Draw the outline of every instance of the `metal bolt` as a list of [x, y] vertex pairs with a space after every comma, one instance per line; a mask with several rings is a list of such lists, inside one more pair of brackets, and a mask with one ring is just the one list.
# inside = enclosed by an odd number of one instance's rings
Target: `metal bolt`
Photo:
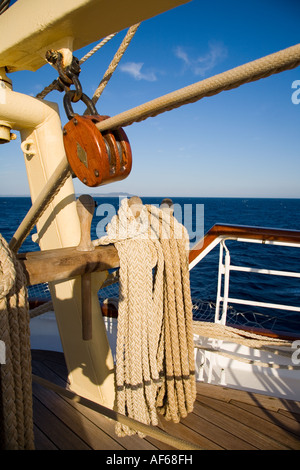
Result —
[[76, 127], [78, 123], [77, 119], [73, 118], [73, 122]]
[[67, 133], [67, 131], [64, 127], [63, 129], [63, 135], [66, 135]]
[[86, 184], [87, 183], [87, 179], [85, 178], [83, 178], [83, 183]]
[[98, 177], [99, 177], [99, 172], [96, 168], [94, 171], [95, 176]]

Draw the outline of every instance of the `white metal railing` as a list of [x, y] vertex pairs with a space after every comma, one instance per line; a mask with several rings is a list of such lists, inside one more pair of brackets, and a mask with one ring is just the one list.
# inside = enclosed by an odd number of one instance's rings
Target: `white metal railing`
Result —
[[[231, 263], [230, 252], [225, 242], [224, 238], [220, 243], [219, 265], [217, 293], [216, 301], [215, 322], [223, 324], [226, 324], [227, 310], [229, 303], [259, 307], [300, 312], [300, 307], [296, 306], [292, 306], [284, 304], [256, 301], [240, 298], [234, 298], [229, 296], [230, 275], [230, 271], [235, 271], [247, 273], [256, 273], [266, 275], [283, 276], [287, 277], [300, 278], [300, 273], [298, 272], [274, 270], [232, 265]], [[240, 239], [237, 241], [257, 243], [259, 240]], [[276, 245], [282, 245], [286, 246], [287, 244], [283, 242], [276, 242]], [[293, 244], [293, 246], [300, 247], [300, 244]], [[224, 282], [222, 283], [222, 279], [224, 276]], [[222, 293], [222, 286], [223, 284], [223, 296]]]
[[221, 225], [215, 225], [193, 249], [190, 255], [190, 270], [215, 247], [219, 244], [220, 246], [218, 275], [215, 316], [215, 323], [226, 324], [227, 312], [229, 304], [236, 304], [273, 309], [300, 312], [300, 307], [283, 304], [257, 301], [244, 298], [237, 298], [229, 296], [230, 274], [233, 271], [244, 273], [253, 273], [265, 275], [289, 277], [300, 279], [300, 272], [258, 268], [243, 266], [239, 266], [231, 264], [230, 251], [226, 244], [226, 240], [234, 240], [238, 242], [255, 243], [294, 247], [300, 249], [300, 232], [252, 227]]

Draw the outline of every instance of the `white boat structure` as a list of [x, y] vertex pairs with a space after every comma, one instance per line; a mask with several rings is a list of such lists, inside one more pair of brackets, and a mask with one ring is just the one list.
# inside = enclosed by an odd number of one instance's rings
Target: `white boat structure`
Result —
[[[214, 247], [221, 246], [214, 322], [193, 320], [193, 347], [198, 398], [195, 406], [199, 422], [192, 425], [184, 415], [183, 422], [173, 427], [166, 423], [155, 432], [142, 422], [129, 422], [127, 416], [115, 413], [115, 368], [118, 319], [105, 314], [112, 301], [99, 305], [99, 287], [116, 283], [116, 276], [108, 276], [108, 270], [118, 270], [120, 265], [119, 253], [111, 242], [97, 247], [90, 239], [90, 227], [94, 206], [89, 197], [75, 201], [72, 173], [89, 187], [124, 178], [131, 169], [131, 156], [129, 143], [121, 127], [182, 105], [300, 65], [300, 45], [296, 45], [188, 87], [110, 118], [98, 118], [93, 102], [83, 93], [79, 79], [79, 62], [73, 55], [73, 51], [105, 37], [131, 26], [125, 42], [129, 43], [139, 22], [185, 2], [181, 0], [164, 0], [148, 2], [116, 1], [114, 11], [119, 13], [112, 18], [110, 1], [96, 0], [53, 1], [49, 4], [35, 0], [19, 0], [0, 15], [0, 27], [3, 39], [0, 48], [0, 138], [3, 143], [12, 140], [14, 130], [20, 131], [32, 202], [32, 206], [7, 246], [2, 242], [6, 256], [14, 256], [22, 270], [26, 286], [48, 283], [52, 305], [46, 304], [48, 312], [36, 317], [33, 311], [30, 323], [30, 337], [33, 362], [42, 374], [34, 373], [34, 387], [49, 387], [52, 392], [38, 392], [39, 388], [35, 388], [38, 415], [47, 414], [41, 403], [43, 395], [52, 402], [53, 391], [59, 395], [58, 404], [73, 398], [125, 426], [133, 425], [141, 433], [152, 436], [153, 441], [134, 437], [112, 438], [109, 431], [100, 429], [99, 419], [87, 413], [91, 433], [101, 432], [102, 439], [109, 434], [117, 449], [148, 449], [253, 448], [300, 448], [298, 423], [300, 394], [299, 365], [300, 341], [296, 335], [289, 337], [227, 325], [228, 305], [239, 304], [275, 309], [288, 309], [299, 312], [300, 308], [229, 297], [230, 272], [234, 271], [253, 272], [263, 275], [300, 277], [299, 273], [231, 265], [227, 241], [290, 246], [297, 250], [300, 246], [300, 232], [254, 227], [216, 225], [189, 252], [189, 268], [193, 269]], [[254, 426], [252, 418], [236, 426], [255, 440], [261, 438], [261, 446], [235, 435], [233, 417], [229, 416], [232, 428], [230, 445], [223, 442], [225, 430], [217, 424], [215, 441], [204, 435], [203, 419], [212, 424], [205, 412], [205, 404], [211, 410], [208, 385], [215, 394], [225, 390], [224, 409], [235, 406], [227, 396], [235, 397], [238, 389], [257, 402], [265, 396], [267, 411], [273, 402], [281, 405], [270, 413], [285, 411], [290, 422], [273, 437], [268, 436], [271, 425], [262, 431], [259, 416]], [[1, 338], [7, 349], [7, 361], [1, 365], [2, 409], [0, 417], [3, 421], [2, 439], [4, 448], [32, 448], [46, 442], [44, 427], [35, 421], [35, 437], [30, 433], [29, 418], [11, 403], [13, 417], [6, 411], [8, 398], [13, 398], [5, 381], [18, 382], [22, 351], [16, 357], [10, 350], [11, 346], [7, 329], [12, 327], [3, 312], [2, 324], [6, 329]], [[45, 64], [45, 58], [57, 68], [60, 77], [37, 99], [12, 90], [10, 74], [19, 70], [36, 70]], [[53, 363], [62, 371], [64, 359], [67, 367], [67, 388], [43, 380], [43, 365]], [[65, 108], [70, 120], [63, 131], [57, 105], [42, 98], [56, 86], [65, 92]], [[19, 248], [35, 225], [40, 252], [18, 253]], [[101, 146], [107, 160], [99, 170], [90, 156], [96, 149], [86, 147], [86, 139]], [[5, 315], [13, 303], [7, 296], [20, 295], [11, 288], [5, 290], [6, 278], [4, 273], [2, 302]], [[77, 434], [77, 438], [65, 444], [69, 448], [100, 448]], [[78, 116], [72, 111], [76, 101], [83, 101], [89, 109], [90, 117]], [[48, 448], [59, 448], [58, 437], [49, 419]], [[28, 378], [22, 377], [26, 384], [21, 387], [24, 393], [24, 411], [28, 406]], [[180, 378], [188, 390], [193, 370], [187, 377]], [[66, 413], [60, 416], [60, 423], [66, 419], [68, 431], [72, 426]], [[138, 208], [137, 221], [144, 209], [134, 200]], [[7, 424], [11, 418], [15, 424], [13, 432]], [[179, 438], [174, 435], [176, 427], [182, 431]], [[98, 20], [100, 16], [107, 18], [99, 27]], [[167, 447], [159, 447], [157, 440], [164, 442]], [[9, 365], [17, 372], [7, 373]], [[84, 412], [73, 405], [72, 411]], [[20, 326], [20, 338], [24, 332]]]

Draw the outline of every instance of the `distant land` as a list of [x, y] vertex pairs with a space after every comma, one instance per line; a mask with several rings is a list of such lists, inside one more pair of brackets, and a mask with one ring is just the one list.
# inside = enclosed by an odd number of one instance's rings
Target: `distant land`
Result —
[[94, 193], [91, 194], [92, 197], [121, 197], [131, 197], [135, 195], [125, 192], [110, 192], [108, 193], [102, 193], [98, 194]]
[[[120, 197], [118, 196], [125, 197], [131, 197], [135, 195], [125, 192], [111, 192], [109, 193], [103, 193], [99, 194], [91, 193], [91, 196], [94, 197]], [[0, 196], [1, 197], [5, 197], [3, 198], [11, 197], [30, 198], [31, 196], [27, 194], [22, 194], [18, 195], [10, 194], [7, 195], [5, 194], [1, 195]], [[76, 192], [75, 197], [77, 197], [83, 194], [87, 194], [88, 192], [88, 191], [84, 193], [77, 193]]]

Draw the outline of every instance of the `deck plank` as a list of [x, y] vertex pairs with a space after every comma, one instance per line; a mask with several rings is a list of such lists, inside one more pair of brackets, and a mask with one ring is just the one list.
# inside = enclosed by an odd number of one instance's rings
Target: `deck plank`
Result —
[[37, 449], [42, 450], [58, 450], [58, 446], [57, 448], [52, 441], [47, 437], [45, 433], [43, 433], [35, 424], [34, 427], [34, 433], [35, 445]]
[[231, 388], [199, 382], [197, 384], [197, 395], [212, 396], [220, 400], [230, 402], [231, 400], [235, 400], [251, 404], [262, 407], [266, 409], [276, 411], [283, 410], [296, 412], [300, 412], [300, 402], [273, 397], [252, 392], [248, 392]]
[[134, 450], [138, 448], [140, 450], [157, 450], [157, 446], [149, 442], [145, 439], [141, 439], [138, 435], [127, 437], [129, 436], [125, 436], [120, 438], [116, 435], [115, 430], [115, 422], [101, 415], [95, 411], [88, 408], [80, 404], [77, 404], [69, 400], [64, 397], [63, 399], [76, 409], [78, 413], [79, 413], [86, 417], [96, 426], [100, 429], [104, 429], [106, 434], [113, 440], [116, 441], [116, 446], [120, 445], [123, 449], [130, 450]]
[[289, 411], [285, 409], [279, 409], [278, 412], [283, 415], [289, 417], [293, 418], [291, 419], [296, 419], [299, 423], [300, 421], [300, 406], [299, 408], [297, 407], [298, 403], [299, 402], [297, 402], [293, 404]]
[[[203, 383], [197, 383], [197, 399], [193, 411], [177, 425], [160, 417], [159, 428], [170, 434], [196, 444], [202, 448], [210, 450], [224, 449], [233, 450], [282, 449], [300, 449], [300, 425], [299, 402], [289, 401]], [[115, 433], [115, 423], [98, 413], [38, 385], [34, 383], [33, 388], [35, 444], [37, 449], [73, 449], [138, 450], [173, 450], [172, 447], [148, 436], [142, 439], [136, 435], [119, 438]], [[32, 365], [34, 373], [63, 387], [67, 387], [67, 370], [62, 353], [39, 351], [32, 351]]]
[[[34, 392], [39, 394], [39, 398], [47, 404], [53, 413], [64, 417], [70, 414], [80, 418], [79, 426], [76, 421], [68, 420], [70, 428], [75, 432], [81, 433], [85, 433], [85, 427], [90, 428], [90, 433], [87, 433], [89, 443], [93, 449], [98, 450], [102, 449], [105, 450], [131, 450], [135, 449], [146, 450], [157, 450], [157, 446], [146, 440], [136, 436], [118, 438], [115, 433], [115, 422], [84, 406], [62, 397], [51, 391], [45, 390], [43, 387], [33, 384]], [[67, 370], [65, 364], [60, 361], [60, 357], [56, 358], [54, 353], [54, 360], [45, 360], [46, 354], [44, 357], [38, 351], [37, 354], [33, 354], [32, 368], [34, 373], [58, 385], [65, 387]], [[59, 365], [58, 370], [58, 375], [56, 372], [56, 365]], [[53, 396], [57, 399], [53, 403]], [[57, 400], [58, 409], [55, 409]], [[104, 435], [102, 429], [106, 430]], [[62, 377], [64, 372], [65, 378]]]
[[[182, 422], [177, 424], [176, 425], [176, 429], [181, 435], [185, 436], [185, 439], [199, 446], [204, 449], [211, 450], [222, 450], [222, 447], [216, 443], [212, 441], [200, 433], [198, 431], [198, 423], [195, 424], [195, 430], [189, 427]], [[170, 421], [160, 418], [159, 421], [160, 422], [159, 427], [166, 432], [170, 434], [174, 433], [174, 424]], [[199, 418], [195, 417], [193, 418], [197, 420]]]
[[53, 392], [35, 384], [33, 384], [33, 393], [35, 397], [37, 395], [42, 402], [47, 404], [47, 408], [60, 420], [72, 431], [72, 433], [80, 437], [91, 449], [100, 450], [124, 450], [124, 447], [119, 444], [115, 440], [111, 438], [97, 426], [88, 419], [74, 407], [67, 403], [64, 399]]
[[228, 427], [227, 428], [233, 434], [245, 439], [262, 450], [284, 450], [293, 448], [290, 444], [299, 448], [300, 442], [284, 431], [278, 432], [278, 426], [244, 409], [231, 403], [226, 403], [207, 397], [202, 397], [202, 405], [206, 406], [222, 415], [224, 421]]
[[253, 417], [255, 425], [259, 425], [264, 426], [264, 431], [269, 433], [276, 433], [279, 440], [282, 438], [285, 442], [285, 437], [288, 436], [288, 441], [293, 440], [296, 444], [300, 445], [300, 416], [295, 418], [288, 414], [287, 416], [279, 412], [275, 412], [256, 407], [252, 405], [247, 404], [240, 402], [233, 402], [236, 406], [249, 412]]
[[182, 419], [182, 423], [198, 432], [200, 435], [205, 437], [210, 440], [212, 444], [215, 449], [220, 446], [223, 450], [257, 450], [257, 448], [243, 440], [238, 437], [234, 436], [229, 432], [225, 429], [217, 425], [218, 417], [217, 415], [208, 416], [204, 417], [193, 413], [187, 416], [186, 418]]
[[58, 449], [65, 450], [91, 450], [91, 447], [89, 446], [59, 419], [47, 408], [47, 406], [40, 402], [40, 400], [33, 396], [33, 406], [34, 422], [44, 434], [46, 434]]

